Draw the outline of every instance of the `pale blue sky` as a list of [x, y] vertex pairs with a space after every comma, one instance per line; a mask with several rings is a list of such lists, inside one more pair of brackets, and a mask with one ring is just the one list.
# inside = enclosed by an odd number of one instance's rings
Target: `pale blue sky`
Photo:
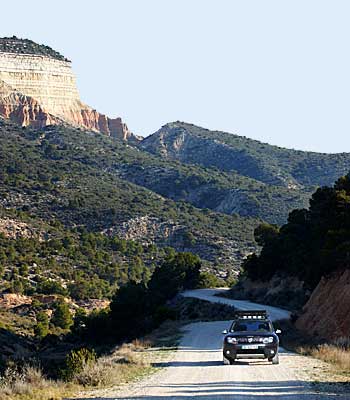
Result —
[[25, 37], [51, 46], [72, 60], [82, 100], [100, 111], [112, 116], [121, 116], [135, 133], [145, 135], [152, 133], [168, 121], [182, 120], [213, 129], [220, 129], [286, 147], [327, 152], [350, 151], [350, 61], [349, 50], [350, 28], [350, 2], [346, 0], [239, 0], [98, 0], [61, 0], [3, 1], [0, 8], [1, 16], [0, 35]]

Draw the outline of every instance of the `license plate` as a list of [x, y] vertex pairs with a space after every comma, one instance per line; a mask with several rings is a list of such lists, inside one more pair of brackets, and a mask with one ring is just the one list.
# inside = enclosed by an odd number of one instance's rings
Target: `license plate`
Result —
[[243, 344], [242, 349], [257, 349], [260, 347], [257, 345], [244, 345]]

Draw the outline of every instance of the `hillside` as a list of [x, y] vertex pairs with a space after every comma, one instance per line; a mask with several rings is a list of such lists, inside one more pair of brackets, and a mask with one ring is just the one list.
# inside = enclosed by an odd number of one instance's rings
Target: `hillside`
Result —
[[0, 205], [6, 209], [26, 212], [43, 221], [59, 220], [67, 230], [82, 227], [91, 232], [138, 241], [144, 245], [170, 246], [179, 251], [190, 251], [200, 256], [208, 268], [237, 270], [245, 256], [258, 249], [253, 239], [253, 230], [262, 220], [279, 226], [286, 222], [290, 210], [306, 207], [311, 194], [317, 186], [327, 184], [350, 170], [350, 155], [345, 153], [333, 155], [321, 154], [284, 149], [228, 133], [208, 130], [183, 122], [169, 123], [152, 135], [142, 140], [131, 133], [120, 118], [111, 119], [81, 102], [74, 75], [69, 61], [49, 47], [14, 37], [0, 39], [0, 114], [5, 118], [0, 120], [0, 164], [1, 170]]
[[161, 173], [165, 173], [165, 163], [122, 142], [116, 141], [104, 136], [67, 127], [49, 127], [44, 130], [23, 129], [6, 121], [0, 119], [0, 158], [1, 170], [0, 203], [3, 207], [27, 212], [43, 220], [58, 220], [68, 229], [83, 226], [89, 231], [115, 235], [147, 244], [155, 244], [162, 247], [171, 246], [180, 251], [190, 251], [198, 255], [210, 265], [220, 268], [238, 266], [242, 257], [256, 248], [251, 233], [258, 222], [254, 219], [202, 210], [184, 202], [176, 202], [145, 188], [130, 182], [126, 179], [125, 172], [131, 174], [135, 164], [145, 170], [155, 168], [157, 161]]
[[297, 327], [315, 338], [328, 340], [349, 336], [350, 324], [348, 313], [350, 308], [349, 289], [350, 265], [349, 261], [350, 235], [350, 173], [337, 180], [333, 186], [319, 188], [312, 194], [309, 208], [291, 211], [286, 224], [280, 227], [263, 224], [254, 230], [255, 241], [262, 246], [260, 253], [250, 255], [243, 263], [243, 273], [239, 282], [231, 289], [229, 296], [235, 298], [243, 298], [287, 308], [295, 311]]
[[184, 163], [193, 164], [214, 168], [228, 172], [234, 171], [241, 175], [249, 177], [264, 183], [291, 189], [296, 193], [303, 188], [310, 191], [310, 187], [330, 185], [339, 177], [347, 173], [350, 169], [350, 153], [332, 154], [326, 154], [293, 150], [282, 148], [225, 132], [213, 131], [183, 122], [173, 122], [165, 125], [155, 133], [142, 141], [141, 148], [169, 160], [178, 160]]
[[[39, 129], [54, 125], [61, 126], [63, 131], [70, 132], [75, 145], [84, 144], [87, 139], [69, 126], [79, 127], [87, 132], [94, 132], [129, 143], [130, 147], [117, 145], [116, 154], [104, 158], [103, 153], [111, 145], [104, 142], [106, 149], [92, 152], [89, 148], [88, 164], [97, 164], [116, 179], [136, 185], [178, 203], [183, 202], [196, 208], [222, 214], [259, 219], [279, 225], [284, 223], [291, 209], [305, 207], [315, 186], [326, 184], [348, 170], [350, 163], [348, 155], [326, 155], [293, 151], [272, 146], [223, 132], [211, 131], [189, 124], [177, 122], [167, 124], [154, 134], [142, 140], [131, 132], [121, 118], [111, 119], [81, 102], [71, 62], [49, 47], [29, 40], [14, 37], [0, 39], [0, 113], [6, 120], [10, 120], [21, 126]], [[75, 142], [74, 136], [80, 137]]]
[[[0, 190], [2, 197], [0, 202], [3, 207], [27, 211], [42, 219], [58, 219], [67, 227], [84, 226], [90, 231], [104, 233], [159, 246], [171, 246], [180, 251], [191, 251], [198, 255], [211, 266], [219, 269], [239, 266], [244, 256], [257, 249], [252, 236], [253, 230], [259, 223], [257, 219], [279, 224], [284, 223], [291, 208], [303, 208], [307, 203], [311, 188], [299, 186], [295, 188], [269, 184], [243, 174], [244, 171], [222, 171], [216, 168], [180, 162], [144, 150], [155, 137], [145, 138], [141, 145], [132, 146], [125, 142], [66, 126], [51, 126], [43, 130], [21, 129], [15, 124], [2, 120], [0, 124], [2, 183]], [[344, 153], [334, 167], [336, 171], [341, 169], [348, 157]], [[329, 162], [328, 157], [318, 154], [320, 164]], [[330, 168], [325, 179], [336, 172]], [[201, 150], [212, 144], [205, 142]], [[263, 153], [255, 153], [263, 160]], [[312, 174], [309, 180], [316, 180]]]
[[[52, 303], [55, 299], [52, 295], [61, 295], [68, 296], [82, 306], [83, 304], [88, 305], [91, 299], [105, 299], [111, 296], [117, 288], [130, 280], [147, 282], [154, 269], [169, 254], [169, 249], [160, 249], [153, 245], [141, 244], [116, 237], [90, 232], [83, 228], [69, 229], [53, 219], [44, 221], [23, 211], [17, 211], [0, 208], [0, 258], [1, 262], [0, 273], [1, 290], [0, 295], [5, 297], [8, 293], [23, 294], [30, 296], [37, 295], [48, 296], [41, 299], [46, 303]], [[0, 306], [2, 310], [16, 307], [30, 304], [30, 298], [14, 299], [9, 302], [9, 298], [1, 297]], [[26, 315], [26, 310], [18, 307], [18, 314]]]

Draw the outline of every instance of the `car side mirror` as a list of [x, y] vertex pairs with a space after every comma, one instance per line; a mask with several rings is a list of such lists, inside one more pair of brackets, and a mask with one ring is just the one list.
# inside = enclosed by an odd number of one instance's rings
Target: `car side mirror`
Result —
[[226, 329], [222, 331], [222, 334], [227, 334], [228, 333], [227, 329]]
[[283, 332], [279, 329], [278, 329], [274, 332], [277, 334], [281, 334]]

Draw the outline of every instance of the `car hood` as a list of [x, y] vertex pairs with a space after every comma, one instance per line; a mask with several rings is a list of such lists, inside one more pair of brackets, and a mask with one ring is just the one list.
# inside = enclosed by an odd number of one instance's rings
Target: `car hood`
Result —
[[249, 331], [246, 331], [242, 332], [231, 332], [226, 335], [228, 337], [245, 337], [249, 336], [254, 337], [256, 336], [261, 337], [275, 336], [276, 335], [275, 332], [265, 332]]

